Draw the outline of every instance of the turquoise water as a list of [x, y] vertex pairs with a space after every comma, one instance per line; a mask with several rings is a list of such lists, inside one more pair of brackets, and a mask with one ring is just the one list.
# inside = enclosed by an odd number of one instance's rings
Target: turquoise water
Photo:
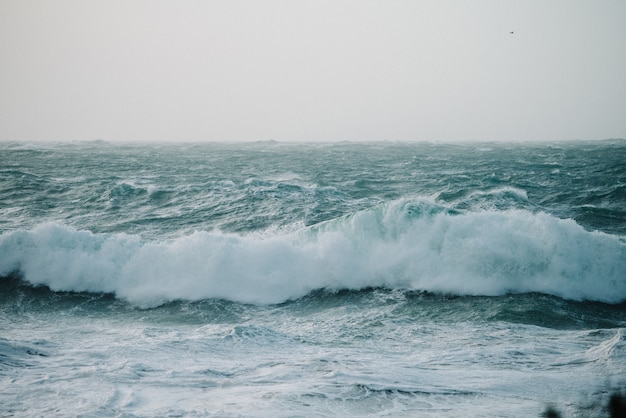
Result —
[[109, 144], [105, 142], [52, 144], [2, 143], [0, 156], [0, 412], [10, 415], [167, 416], [536, 416], [553, 404], [571, 417], [603, 413], [609, 393], [623, 389], [625, 378], [626, 262], [626, 140], [540, 144], [337, 143], [333, 144]]

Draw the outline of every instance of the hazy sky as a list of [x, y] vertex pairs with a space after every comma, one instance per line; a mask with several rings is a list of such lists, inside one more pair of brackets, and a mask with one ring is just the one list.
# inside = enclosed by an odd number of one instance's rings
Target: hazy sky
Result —
[[271, 139], [283, 141], [380, 140], [552, 140], [626, 137], [626, 0], [431, 0], [331, 0], [226, 0], [222, 1], [200, 0], [0, 0], [0, 140], [68, 140], [85, 139], [128, 140], [249, 141]]

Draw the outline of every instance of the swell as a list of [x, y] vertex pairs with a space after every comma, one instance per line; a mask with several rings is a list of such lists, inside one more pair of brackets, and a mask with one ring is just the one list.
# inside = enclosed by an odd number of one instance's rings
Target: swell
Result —
[[616, 303], [626, 300], [626, 246], [617, 236], [586, 230], [572, 220], [559, 219], [547, 214], [520, 210], [453, 211], [432, 201], [420, 199], [401, 199], [324, 223], [290, 232], [277, 231], [242, 235], [201, 231], [166, 241], [144, 241], [139, 235], [118, 234], [96, 234], [57, 224], [42, 224], [30, 230], [17, 230], [0, 235], [0, 276], [6, 277], [14, 273], [33, 285], [44, 285], [55, 291], [110, 293], [141, 307], [155, 306], [174, 300], [195, 300], [218, 298], [244, 303], [271, 304], [299, 298], [316, 289], [353, 290], [376, 287], [415, 290], [460, 295], [498, 295], [537, 292], [574, 300], [586, 300]]

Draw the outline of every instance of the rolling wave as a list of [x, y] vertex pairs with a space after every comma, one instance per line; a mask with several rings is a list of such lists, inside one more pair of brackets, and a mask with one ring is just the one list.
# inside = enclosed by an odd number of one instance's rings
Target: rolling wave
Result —
[[574, 300], [589, 300], [616, 303], [626, 300], [626, 246], [617, 236], [586, 230], [572, 220], [563, 220], [544, 213], [516, 210], [453, 211], [432, 201], [420, 199], [401, 199], [314, 226], [287, 232], [276, 231], [243, 235], [200, 231], [172, 240], [147, 242], [137, 235], [120, 234], [96, 234], [53, 223], [42, 224], [30, 230], [17, 230], [0, 235], [0, 276], [18, 275], [33, 285], [44, 285], [55, 291], [110, 293], [141, 307], [157, 306], [172, 300], [195, 300], [218, 298], [247, 303], [264, 304], [278, 303], [301, 297], [316, 289], [361, 289], [369, 287], [408, 289], [462, 295], [501, 295], [509, 293], [539, 292]]

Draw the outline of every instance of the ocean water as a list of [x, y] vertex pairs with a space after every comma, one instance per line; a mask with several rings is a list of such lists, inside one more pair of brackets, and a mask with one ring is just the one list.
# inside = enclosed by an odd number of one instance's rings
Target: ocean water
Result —
[[506, 144], [367, 143], [289, 144], [270, 142], [239, 144], [109, 144], [103, 141], [53, 144], [0, 143], [0, 416], [160, 417], [165, 416], [323, 417], [332, 416], [540, 416], [550, 405], [571, 417], [605, 416], [609, 396], [626, 387], [626, 140], [589, 142]]

